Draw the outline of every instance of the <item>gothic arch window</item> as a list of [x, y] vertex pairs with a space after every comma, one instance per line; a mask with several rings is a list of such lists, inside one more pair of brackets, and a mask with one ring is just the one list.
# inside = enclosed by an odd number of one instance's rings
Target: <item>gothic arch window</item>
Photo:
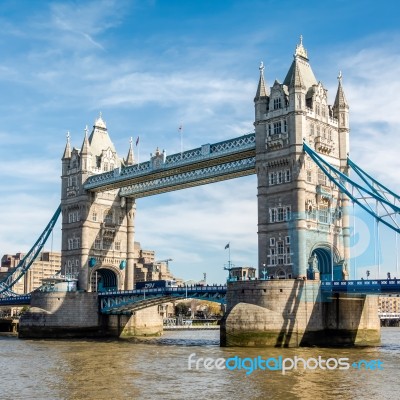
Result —
[[94, 245], [94, 249], [99, 250], [101, 250], [102, 246], [102, 241], [100, 237], [96, 237]]
[[284, 270], [279, 270], [277, 274], [278, 279], [286, 279], [286, 274]]
[[113, 223], [113, 214], [112, 210], [106, 210], [104, 213], [104, 217], [103, 219], [105, 223]]

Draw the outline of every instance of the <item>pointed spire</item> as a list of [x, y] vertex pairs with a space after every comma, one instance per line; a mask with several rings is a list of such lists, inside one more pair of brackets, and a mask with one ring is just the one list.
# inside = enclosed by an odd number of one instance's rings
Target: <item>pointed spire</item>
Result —
[[125, 165], [127, 166], [129, 165], [133, 165], [134, 163], [133, 143], [133, 141], [132, 136], [130, 139], [130, 145], [127, 157], [125, 161]]
[[339, 71], [338, 80], [338, 91], [337, 89], [336, 97], [334, 103], [334, 108], [344, 108], [348, 109], [349, 107], [344, 92], [342, 84], [342, 75], [341, 71]]
[[318, 84], [311, 67], [309, 63], [307, 52], [303, 45], [303, 38], [304, 37], [300, 36], [300, 43], [296, 45], [296, 49], [294, 54], [294, 58], [291, 65], [289, 70], [282, 84], [291, 87], [303, 87], [307, 90], [313, 86]]
[[99, 115], [99, 117], [95, 120], [94, 127], [105, 129], [107, 129], [105, 122], [102, 117], [102, 113], [100, 110]]
[[295, 65], [294, 66], [292, 75], [290, 79], [290, 82], [289, 87], [305, 89], [305, 87], [301, 72], [297, 61], [295, 61]]
[[71, 158], [71, 154], [70, 139], [70, 133], [68, 130], [66, 137], [67, 137], [67, 141], [66, 145], [62, 159], [67, 159]]
[[262, 61], [259, 68], [260, 72], [260, 77], [257, 90], [255, 97], [255, 100], [268, 97], [269, 92], [268, 91], [265, 83], [264, 76], [264, 65]]
[[304, 47], [303, 44], [303, 37], [304, 36], [300, 35], [300, 43], [296, 45], [296, 48], [294, 56], [295, 58], [299, 56], [300, 57], [304, 58], [304, 59], [308, 60], [307, 51]]
[[90, 146], [88, 138], [88, 127], [86, 124], [85, 131], [85, 135], [81, 150], [81, 155], [88, 155], [89, 153], [89, 148]]

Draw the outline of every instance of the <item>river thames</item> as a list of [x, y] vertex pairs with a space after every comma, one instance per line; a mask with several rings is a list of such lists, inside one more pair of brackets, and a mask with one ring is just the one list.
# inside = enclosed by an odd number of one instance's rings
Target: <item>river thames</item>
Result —
[[[117, 341], [69, 340], [20, 340], [14, 337], [0, 337], [0, 363], [1, 375], [0, 400], [27, 399], [63, 399], [67, 400], [90, 399], [102, 400], [109, 399], [164, 399], [227, 399], [231, 400], [260, 399], [395, 399], [400, 397], [400, 328], [382, 328], [382, 346], [370, 348], [323, 349], [319, 348], [273, 349], [219, 348], [219, 331], [179, 331], [167, 332], [161, 337], [140, 342], [123, 340]], [[347, 358], [351, 364], [363, 360], [379, 360], [381, 364], [374, 363], [370, 364], [374, 370], [365, 367], [344, 369], [322, 369], [304, 370], [299, 363], [299, 369], [286, 371], [258, 369], [249, 374], [244, 370], [217, 369], [207, 370], [200, 361], [198, 370], [195, 361], [201, 358], [218, 359], [258, 358], [272, 359], [301, 357], [307, 359]], [[193, 361], [189, 370], [188, 359], [192, 353]], [[331, 362], [331, 368], [336, 364]]]

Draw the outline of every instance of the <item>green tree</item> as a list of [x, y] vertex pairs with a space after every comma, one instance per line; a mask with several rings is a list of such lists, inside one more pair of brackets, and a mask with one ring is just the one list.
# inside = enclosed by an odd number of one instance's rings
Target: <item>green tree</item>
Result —
[[190, 307], [188, 302], [179, 302], [175, 307], [175, 315], [181, 315], [186, 316], [190, 311], [189, 312]]

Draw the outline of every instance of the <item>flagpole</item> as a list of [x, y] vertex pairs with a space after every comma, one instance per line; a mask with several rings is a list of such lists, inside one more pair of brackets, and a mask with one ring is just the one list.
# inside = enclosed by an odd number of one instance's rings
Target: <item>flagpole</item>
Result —
[[138, 136], [136, 142], [137, 149], [138, 155], [138, 160], [137, 162], [139, 165], [140, 161], [140, 136]]
[[181, 154], [181, 160], [183, 157], [183, 127], [182, 123], [179, 127], [180, 136], [180, 140]]

